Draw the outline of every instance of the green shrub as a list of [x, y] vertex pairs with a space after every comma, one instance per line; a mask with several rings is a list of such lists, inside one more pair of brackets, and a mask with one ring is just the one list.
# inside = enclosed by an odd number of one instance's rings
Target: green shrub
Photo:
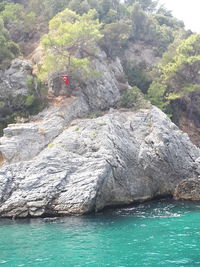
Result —
[[152, 104], [158, 107], [162, 110], [165, 111], [166, 107], [169, 103], [170, 102], [166, 100], [164, 96], [165, 93], [167, 88], [166, 86], [158, 82], [154, 81], [150, 86], [148, 90], [147, 98], [149, 99]]
[[127, 21], [121, 20], [116, 22], [105, 25], [103, 30], [102, 31], [103, 35], [104, 35], [102, 39], [99, 41], [100, 45], [109, 56], [112, 57], [119, 56], [120, 53], [123, 52], [124, 48], [128, 45], [128, 40], [130, 36], [131, 31], [131, 27], [129, 22]]
[[126, 62], [122, 65], [124, 66], [124, 70], [128, 80], [128, 82], [131, 86], [135, 86], [139, 88], [143, 93], [146, 93], [148, 88], [152, 81], [149, 75], [145, 69], [147, 67], [143, 64], [141, 64], [137, 66], [131, 66], [131, 64], [127, 62]]
[[147, 107], [147, 103], [142, 93], [138, 87], [134, 86], [134, 87], [128, 90], [122, 95], [121, 99], [118, 104], [118, 107], [125, 108], [143, 108]]
[[5, 27], [9, 32], [9, 34], [12, 40], [16, 42], [20, 42], [22, 40], [26, 40], [30, 33], [35, 27], [36, 17], [34, 12], [26, 13], [26, 11], [23, 6], [23, 5], [16, 3], [6, 3], [2, 9], [0, 13], [0, 17], [3, 21]]
[[20, 50], [18, 45], [10, 40], [8, 31], [5, 29], [3, 20], [0, 17], [0, 67], [3, 68], [7, 67], [12, 59], [19, 55], [20, 54]]
[[35, 114], [41, 111], [47, 104], [46, 96], [47, 92], [47, 89], [40, 80], [36, 77], [29, 76], [27, 80], [27, 85], [29, 93], [24, 102], [24, 104], [26, 108], [30, 114]]
[[27, 96], [27, 97], [24, 104], [26, 104], [24, 105], [28, 107], [32, 106], [35, 100], [35, 96], [34, 95], [31, 95]]

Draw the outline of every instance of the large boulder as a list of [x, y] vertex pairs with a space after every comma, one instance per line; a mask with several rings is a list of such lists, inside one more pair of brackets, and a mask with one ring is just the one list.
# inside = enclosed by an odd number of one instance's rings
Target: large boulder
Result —
[[127, 204], [137, 201], [142, 201], [160, 196], [173, 195], [177, 185], [189, 178], [197, 179], [200, 174], [199, 164], [200, 150], [191, 143], [187, 135], [181, 132], [170, 120], [167, 116], [158, 109], [154, 107], [150, 109], [141, 110], [137, 112], [117, 112], [113, 111], [106, 115], [95, 119], [76, 120], [60, 134], [39, 153], [30, 160], [11, 164], [5, 164], [0, 170], [0, 217], [18, 217], [56, 215], [82, 214], [103, 209], [104, 207], [112, 205]]

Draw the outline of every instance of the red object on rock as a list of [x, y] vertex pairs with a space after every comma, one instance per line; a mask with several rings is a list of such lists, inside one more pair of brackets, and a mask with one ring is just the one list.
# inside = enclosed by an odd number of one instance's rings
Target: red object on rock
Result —
[[65, 84], [68, 85], [69, 83], [69, 79], [67, 75], [62, 75], [64, 76], [61, 76]]

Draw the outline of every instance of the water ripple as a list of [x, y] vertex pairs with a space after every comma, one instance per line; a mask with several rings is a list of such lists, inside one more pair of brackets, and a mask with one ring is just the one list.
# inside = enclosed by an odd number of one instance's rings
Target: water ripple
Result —
[[166, 201], [160, 201], [136, 205], [122, 209], [108, 210], [100, 214], [81, 217], [73, 217], [48, 219], [24, 220], [14, 222], [7, 220], [0, 220], [0, 265], [7, 267], [25, 266], [30, 267], [59, 267], [63, 266], [70, 267], [100, 267], [109, 266], [113, 267], [170, 266], [200, 266], [200, 244], [199, 240], [200, 232], [200, 207], [199, 203]]

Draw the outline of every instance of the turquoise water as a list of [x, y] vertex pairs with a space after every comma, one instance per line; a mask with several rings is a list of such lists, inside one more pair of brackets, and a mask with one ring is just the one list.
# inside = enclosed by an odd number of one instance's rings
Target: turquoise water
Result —
[[0, 220], [0, 266], [5, 267], [27, 266], [48, 267], [73, 266], [80, 267], [84, 266], [89, 267], [110, 266], [114, 267], [137, 266], [200, 266], [200, 204], [196, 203], [165, 201], [158, 201], [139, 205], [122, 209], [113, 210], [108, 210], [101, 214], [81, 217], [71, 217], [55, 219], [35, 219], [14, 221], [6, 220]]

